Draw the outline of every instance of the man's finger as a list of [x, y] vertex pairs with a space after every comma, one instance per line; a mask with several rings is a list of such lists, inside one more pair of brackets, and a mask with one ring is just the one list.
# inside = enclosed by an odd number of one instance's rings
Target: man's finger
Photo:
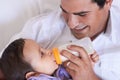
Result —
[[65, 50], [63, 50], [62, 49], [61, 54], [67, 58], [72, 62], [78, 66], [82, 65], [82, 62], [79, 57], [76, 56], [69, 52]]
[[66, 62], [63, 64], [65, 68], [68, 68], [74, 71], [77, 71], [79, 68], [77, 65], [69, 61], [67, 62]]
[[75, 75], [75, 71], [68, 68], [66, 68], [66, 71], [73, 77]]
[[89, 61], [89, 57], [87, 53], [83, 47], [78, 46], [74, 45], [70, 45], [69, 47], [68, 45], [68, 49], [70, 49], [70, 50], [78, 52], [82, 60], [87, 61]]

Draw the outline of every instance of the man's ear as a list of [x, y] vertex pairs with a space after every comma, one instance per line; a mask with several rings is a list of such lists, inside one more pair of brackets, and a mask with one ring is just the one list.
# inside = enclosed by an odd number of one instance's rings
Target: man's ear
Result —
[[26, 78], [26, 79], [32, 76], [35, 76], [36, 74], [36, 72], [35, 72], [29, 71], [31, 72], [27, 72], [25, 76]]
[[104, 7], [105, 10], [108, 11], [110, 10], [113, 0], [106, 0]]
[[111, 6], [113, 1], [114, 0], [106, 0], [106, 5]]

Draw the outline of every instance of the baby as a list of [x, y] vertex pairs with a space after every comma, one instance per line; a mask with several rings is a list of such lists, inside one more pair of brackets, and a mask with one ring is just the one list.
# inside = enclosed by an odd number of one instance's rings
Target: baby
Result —
[[[28, 39], [19, 39], [14, 41], [10, 44], [8, 46], [4, 51], [0, 60], [0, 67], [6, 79], [7, 80], [71, 80], [71, 78], [70, 76], [64, 68], [63, 66], [59, 66], [56, 62], [52, 52], [51, 50], [47, 50], [39, 46], [35, 41]], [[98, 58], [96, 57], [99, 57], [95, 54], [94, 54], [90, 57], [91, 59], [91, 61], [96, 62]]]

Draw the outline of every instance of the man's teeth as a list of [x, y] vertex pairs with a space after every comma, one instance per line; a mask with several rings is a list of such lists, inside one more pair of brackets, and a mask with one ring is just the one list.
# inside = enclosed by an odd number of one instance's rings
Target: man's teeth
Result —
[[82, 25], [84, 26], [79, 26], [75, 29], [82, 29], [86, 27], [88, 25]]

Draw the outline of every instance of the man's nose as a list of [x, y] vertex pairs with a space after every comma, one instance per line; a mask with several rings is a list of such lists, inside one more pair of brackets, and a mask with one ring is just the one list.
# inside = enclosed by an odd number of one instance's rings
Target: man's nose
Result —
[[68, 21], [67, 19], [68, 23], [67, 21], [69, 27], [72, 29], [76, 27], [78, 24], [79, 26], [79, 21], [77, 15], [71, 14], [68, 15]]

